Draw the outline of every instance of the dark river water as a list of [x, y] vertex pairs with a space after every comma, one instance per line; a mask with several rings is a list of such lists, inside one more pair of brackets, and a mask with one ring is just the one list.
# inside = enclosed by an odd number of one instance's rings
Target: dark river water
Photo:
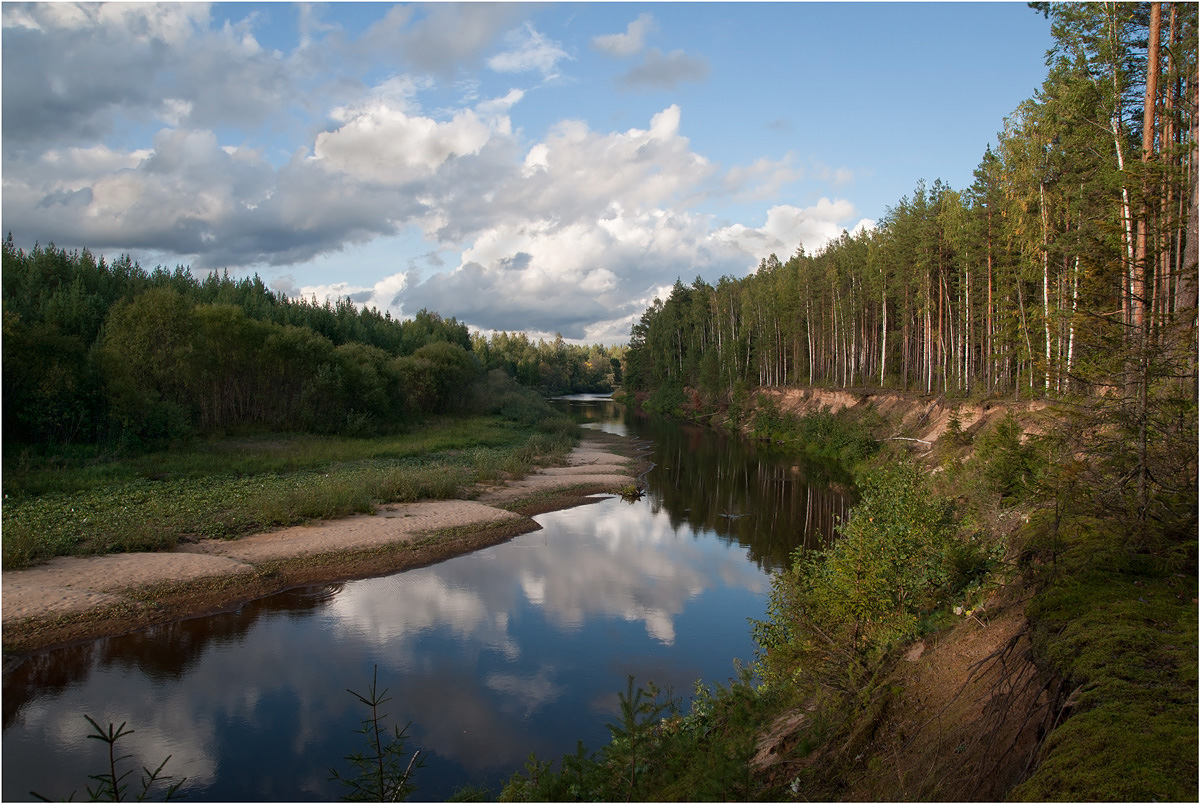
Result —
[[647, 475], [648, 493], [636, 503], [606, 496], [591, 504], [535, 517], [542, 529], [476, 553], [386, 577], [294, 590], [245, 604], [239, 610], [35, 655], [4, 674], [2, 799], [29, 800], [31, 791], [53, 799], [87, 799], [88, 776], [106, 771], [106, 746], [87, 736], [86, 714], [102, 725], [127, 723], [134, 733], [118, 742], [129, 768], [154, 767], [170, 754], [165, 772], [188, 778], [181, 792], [191, 801], [337, 800], [348, 791], [330, 773], [350, 771], [343, 757], [361, 748], [360, 724], [366, 710], [346, 689], [365, 693], [375, 667], [390, 696], [386, 724], [408, 725], [409, 747], [421, 749], [425, 765], [415, 772], [416, 800], [444, 800], [463, 785], [487, 786], [492, 794], [535, 752], [541, 760], [557, 759], [583, 741], [590, 750], [604, 745], [629, 674], [641, 685], [651, 681], [688, 700], [696, 681], [724, 683], [736, 675], [734, 659], [749, 662], [755, 654], [748, 619], [764, 617], [771, 575], [798, 545], [825, 539], [850, 504], [844, 478], [737, 438], [634, 413], [605, 399], [575, 398], [558, 402], [597, 428], [638, 439], [656, 465]]

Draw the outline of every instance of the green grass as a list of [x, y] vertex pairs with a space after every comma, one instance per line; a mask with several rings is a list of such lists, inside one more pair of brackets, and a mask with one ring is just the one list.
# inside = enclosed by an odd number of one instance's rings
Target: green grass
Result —
[[522, 426], [498, 416], [440, 418], [417, 432], [375, 439], [355, 439], [306, 435], [266, 436], [214, 440], [179, 449], [109, 461], [79, 460], [78, 456], [18, 457], [5, 469], [5, 502], [2, 511], [4, 568], [20, 568], [53, 556], [168, 549], [183, 539], [228, 538], [305, 521], [373, 512], [378, 504], [457, 497], [473, 484], [494, 482], [506, 475], [524, 475], [538, 463], [569, 451], [575, 440], [554, 422]]
[[267, 434], [206, 440], [182, 447], [138, 455], [117, 457], [94, 447], [78, 446], [44, 455], [28, 449], [4, 457], [4, 494], [9, 498], [74, 492], [140, 479], [200, 478], [215, 475], [242, 475], [249, 476], [295, 472], [331, 464], [376, 459], [421, 458], [479, 448], [511, 448], [525, 444], [534, 429], [529, 425], [520, 425], [499, 416], [440, 417], [411, 432], [376, 438], [354, 438], [308, 434]]
[[1017, 800], [1197, 800], [1198, 765], [1196, 579], [1193, 559], [1135, 552], [1122, 548], [1120, 538], [1102, 521], [1085, 519], [1056, 534], [1055, 544], [1064, 549], [1056, 557], [1047, 587], [1031, 603], [1027, 612], [1036, 625], [1034, 634], [1036, 654], [1075, 688], [1071, 714], [1049, 737], [1044, 761], [1030, 779], [1011, 792]]

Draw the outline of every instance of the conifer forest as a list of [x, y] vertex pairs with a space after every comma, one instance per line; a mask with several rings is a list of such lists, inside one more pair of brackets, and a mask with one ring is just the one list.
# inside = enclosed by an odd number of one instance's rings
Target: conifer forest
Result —
[[1087, 405], [1088, 417], [1121, 425], [1121, 438], [1087, 446], [1120, 462], [1145, 515], [1153, 484], [1172, 484], [1171, 472], [1152, 472], [1153, 454], [1179, 438], [1195, 441], [1197, 258], [1196, 6], [1186, 4], [1034, 3], [1051, 21], [1055, 47], [1047, 56], [1048, 74], [1040, 90], [1005, 119], [994, 147], [986, 146], [969, 188], [920, 181], [873, 229], [842, 236], [819, 250], [765, 258], [751, 276], [676, 284], [668, 299], [655, 302], [634, 326], [627, 356], [626, 387], [655, 393], [665, 408], [688, 387], [709, 403], [735, 391], [791, 384], [893, 389], [951, 396], [1045, 398]]

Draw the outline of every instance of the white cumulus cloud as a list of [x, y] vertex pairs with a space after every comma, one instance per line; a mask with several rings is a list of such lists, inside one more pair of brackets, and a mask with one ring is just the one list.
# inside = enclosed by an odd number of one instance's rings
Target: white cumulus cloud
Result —
[[853, 204], [845, 199], [832, 200], [822, 197], [816, 205], [803, 208], [787, 205], [777, 205], [768, 209], [764, 226], [752, 228], [737, 224], [716, 231], [713, 235], [715, 240], [735, 245], [760, 258], [773, 252], [784, 259], [802, 245], [809, 252], [817, 250], [846, 230], [857, 230], [872, 223], [864, 220], [854, 221], [857, 213]]
[[362, 113], [335, 131], [320, 133], [315, 140], [314, 157], [330, 169], [347, 173], [359, 180], [398, 183], [430, 175], [443, 163], [452, 157], [478, 153], [491, 136], [491, 128], [471, 110], [464, 110], [449, 121], [441, 122], [422, 116], [409, 116], [400, 110], [382, 106]]

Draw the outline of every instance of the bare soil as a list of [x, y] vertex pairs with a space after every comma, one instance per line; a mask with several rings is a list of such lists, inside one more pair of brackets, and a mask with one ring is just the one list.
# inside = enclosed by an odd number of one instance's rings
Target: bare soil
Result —
[[871, 772], [870, 761], [860, 761], [861, 774], [851, 780], [846, 800], [999, 801], [1028, 774], [1058, 706], [1059, 680], [1047, 677], [1032, 661], [1029, 627], [1024, 611], [1026, 602], [1019, 588], [1011, 586], [989, 601], [989, 607], [966, 618], [956, 627], [915, 644], [896, 668], [891, 679], [895, 693], [891, 705], [862, 754], [888, 766], [889, 773]]
[[0, 616], [3, 626], [3, 649], [6, 657], [79, 641], [126, 633], [156, 624], [219, 611], [259, 597], [298, 586], [374, 576], [426, 565], [495, 544], [540, 527], [531, 517], [542, 512], [591, 502], [596, 494], [616, 493], [642, 471], [629, 440], [590, 431], [561, 467], [547, 468], [500, 486], [471, 490], [474, 498], [381, 506], [376, 513], [291, 527], [232, 540], [205, 540], [166, 552], [117, 554], [91, 557], [61, 557], [29, 569], [4, 571], [0, 577]]
[[[1009, 790], [1029, 775], [1063, 705], [1061, 680], [1047, 675], [1033, 661], [1026, 607], [1031, 591], [1014, 582], [996, 591], [979, 610], [961, 615], [958, 623], [905, 647], [851, 725], [810, 751], [806, 747], [817, 709], [814, 703], [782, 714], [760, 737], [752, 768], [767, 789], [790, 789], [798, 800], [887, 801], [991, 801], [1004, 799]], [[799, 416], [825, 408], [832, 411], [869, 404], [894, 427], [893, 437], [911, 443], [913, 456], [926, 458], [949, 431], [953, 416], [963, 432], [974, 436], [1010, 412], [1018, 416], [1024, 436], [1044, 431], [1050, 422], [1044, 401], [999, 401], [969, 402], [876, 390], [865, 391], [791, 387], [771, 392], [783, 411]], [[997, 529], [1011, 530], [1016, 521], [994, 523]]]
[[948, 431], [952, 416], [957, 414], [961, 431], [973, 435], [1010, 411], [1020, 417], [1025, 434], [1042, 432], [1045, 425], [1041, 415], [1047, 406], [1044, 400], [970, 402], [884, 390], [845, 390], [814, 388], [784, 388], [764, 392], [777, 400], [781, 410], [799, 416], [825, 408], [835, 413], [842, 409], [870, 405], [886, 419], [898, 422], [895, 435], [930, 444], [938, 440]]
[[817, 708], [814, 703], [784, 713], [760, 735], [752, 769], [766, 789], [791, 789], [798, 800], [875, 801], [998, 801], [1028, 775], [1062, 705], [1060, 680], [1047, 676], [1033, 663], [1025, 607], [1027, 591], [1015, 584], [998, 591], [985, 606], [962, 619], [960, 623], [907, 646], [853, 722], [808, 753], [802, 749]]

